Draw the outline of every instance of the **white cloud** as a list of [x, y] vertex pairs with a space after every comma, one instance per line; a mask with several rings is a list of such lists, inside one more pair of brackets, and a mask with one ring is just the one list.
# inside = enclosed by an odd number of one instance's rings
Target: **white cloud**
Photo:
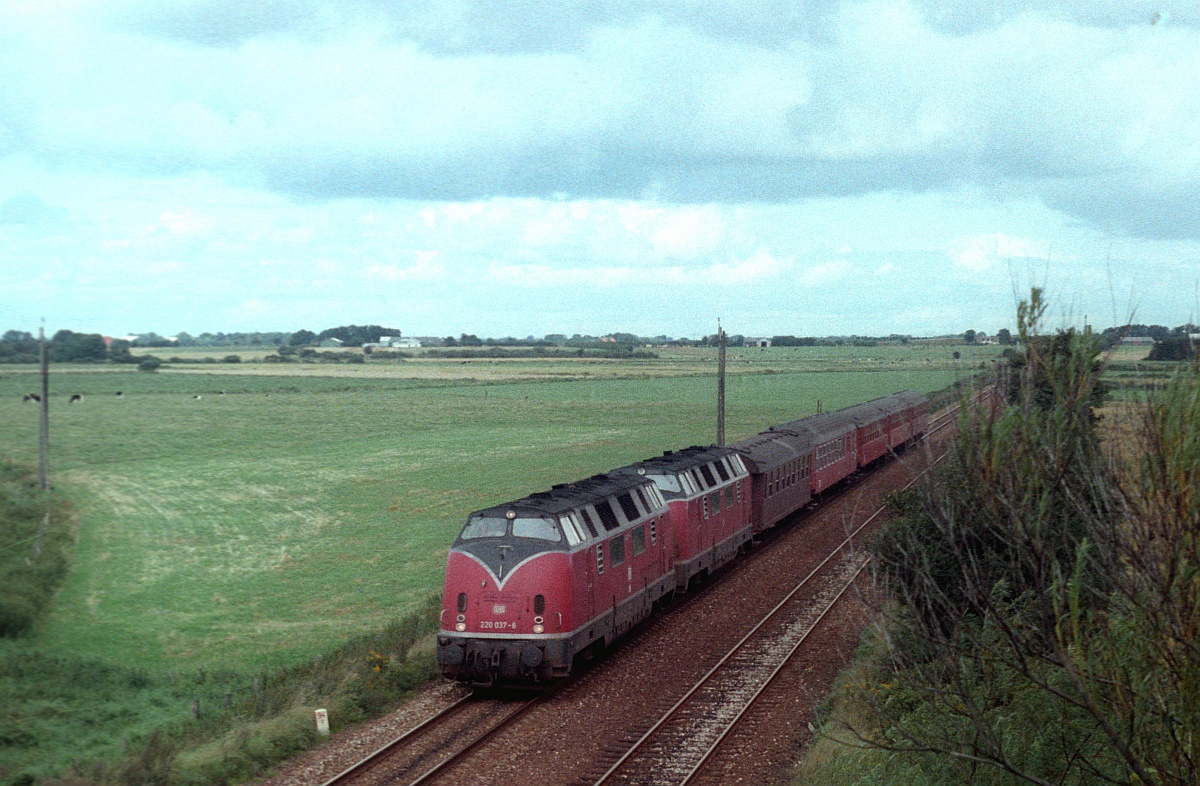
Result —
[[957, 238], [947, 249], [953, 265], [979, 274], [988, 270], [998, 261], [1005, 260], [1044, 259], [1050, 254], [1048, 244], [1040, 241], [998, 233]]
[[419, 281], [426, 282], [439, 280], [445, 278], [446, 270], [441, 261], [441, 253], [437, 251], [415, 251], [416, 261], [409, 265], [375, 263], [368, 266], [365, 270], [365, 275], [370, 278], [376, 278], [391, 281]]
[[801, 270], [798, 279], [802, 286], [812, 288], [823, 286], [846, 277], [852, 272], [853, 266], [848, 260], [835, 260], [830, 262], [819, 263]]

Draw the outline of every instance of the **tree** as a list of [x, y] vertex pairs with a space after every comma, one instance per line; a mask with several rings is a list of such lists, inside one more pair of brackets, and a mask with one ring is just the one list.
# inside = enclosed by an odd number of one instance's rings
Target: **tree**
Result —
[[997, 340], [1000, 345], [1012, 345], [1012, 339], [1011, 332], [1006, 328], [1002, 328], [997, 331]]
[[976, 330], [970, 329], [964, 332], [964, 339], [965, 343], [970, 344], [974, 344], [976, 336]]
[[288, 338], [287, 342], [291, 347], [308, 346], [318, 343], [318, 338], [317, 334], [309, 330], [301, 329], [291, 334]]

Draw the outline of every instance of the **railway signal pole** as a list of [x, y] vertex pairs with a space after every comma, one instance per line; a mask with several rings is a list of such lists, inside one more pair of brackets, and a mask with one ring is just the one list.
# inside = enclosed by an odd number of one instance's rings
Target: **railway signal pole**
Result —
[[726, 335], [718, 319], [718, 401], [717, 424], [717, 446], [725, 446], [725, 388], [726, 366]]

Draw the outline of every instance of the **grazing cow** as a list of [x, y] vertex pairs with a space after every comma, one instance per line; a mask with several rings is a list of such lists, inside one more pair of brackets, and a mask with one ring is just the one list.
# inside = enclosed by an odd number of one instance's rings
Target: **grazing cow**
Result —
[[78, 403], [82, 403], [84, 399], [82, 394], [74, 394], [69, 398], [69, 403], [73, 404]]
[[115, 396], [120, 398], [124, 396], [123, 391], [115, 391]]
[[219, 393], [221, 396], [226, 395], [226, 391], [224, 390], [220, 390]]
[[41, 397], [37, 394], [26, 394], [23, 398], [24, 402], [32, 401], [41, 403]]
[[193, 396], [194, 399], [198, 400], [202, 399], [202, 395], [201, 395], [198, 394]]

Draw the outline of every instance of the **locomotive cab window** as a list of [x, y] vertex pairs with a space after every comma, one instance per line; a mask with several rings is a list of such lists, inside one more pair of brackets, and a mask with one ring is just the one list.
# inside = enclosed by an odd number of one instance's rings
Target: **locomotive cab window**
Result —
[[512, 523], [512, 534], [516, 537], [530, 538], [554, 542], [562, 541], [562, 536], [556, 524], [552, 520], [540, 518], [515, 518]]
[[648, 475], [647, 478], [653, 481], [658, 489], [671, 493], [684, 493], [679, 478], [673, 475]]
[[467, 540], [504, 537], [507, 533], [508, 527], [508, 520], [502, 517], [495, 517], [477, 516], [471, 518], [462, 531], [461, 538]]

